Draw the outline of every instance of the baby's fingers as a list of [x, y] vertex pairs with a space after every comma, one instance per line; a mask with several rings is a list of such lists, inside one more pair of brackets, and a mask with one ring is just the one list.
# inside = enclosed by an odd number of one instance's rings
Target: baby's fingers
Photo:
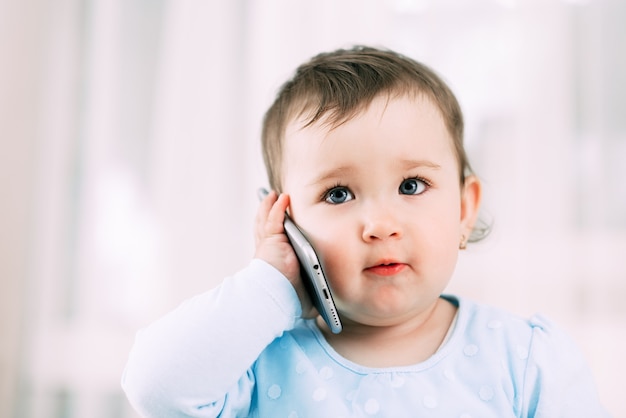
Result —
[[270, 236], [279, 234], [283, 234], [284, 230], [283, 226], [284, 218], [284, 214], [289, 204], [289, 197], [286, 195], [282, 195], [278, 196], [273, 190], [262, 200], [257, 212], [255, 233], [257, 245], [259, 244], [259, 241]]
[[271, 235], [276, 234], [280, 234], [284, 233], [284, 229], [283, 225], [285, 217], [285, 212], [289, 205], [289, 196], [284, 194], [280, 194], [270, 209], [267, 217], [266, 226], [266, 231]]
[[271, 191], [262, 199], [257, 211], [255, 222], [255, 237], [256, 245], [258, 246], [261, 239], [266, 236], [266, 225], [270, 210], [276, 201], [278, 197], [274, 191]]
[[270, 192], [266, 198], [262, 201], [257, 214], [256, 227], [256, 244], [255, 257], [264, 260], [282, 272], [292, 283], [297, 280], [299, 273], [299, 266], [297, 259], [285, 233], [283, 224], [285, 217], [285, 211], [289, 204], [289, 195], [283, 195], [277, 196], [275, 192]]

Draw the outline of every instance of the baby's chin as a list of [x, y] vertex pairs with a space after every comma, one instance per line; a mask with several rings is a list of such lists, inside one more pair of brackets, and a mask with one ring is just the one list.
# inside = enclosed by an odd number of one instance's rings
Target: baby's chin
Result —
[[368, 301], [360, 301], [357, 303], [344, 300], [336, 300], [338, 308], [339, 314], [345, 327], [350, 325], [368, 327], [391, 327], [401, 325], [413, 321], [422, 319], [423, 320], [431, 314], [439, 300], [439, 295], [434, 295], [428, 298], [412, 295], [407, 291], [397, 291], [370, 297]]
[[339, 314], [341, 318], [344, 329], [352, 327], [356, 329], [361, 328], [365, 329], [370, 328], [385, 328], [399, 326], [405, 323], [415, 316], [415, 312], [410, 310], [390, 309], [369, 309], [365, 312], [361, 311], [355, 312], [348, 312], [339, 310]]

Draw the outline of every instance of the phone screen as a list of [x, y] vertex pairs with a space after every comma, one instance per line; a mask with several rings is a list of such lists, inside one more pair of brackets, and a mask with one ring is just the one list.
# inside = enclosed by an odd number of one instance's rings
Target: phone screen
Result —
[[[287, 214], [285, 214], [284, 229], [289, 240], [299, 261], [302, 280], [314, 305], [332, 332], [337, 333], [341, 332], [342, 326], [329, 284], [326, 278], [322, 264], [314, 249], [303, 233], [300, 229]], [[263, 198], [269, 193], [264, 189], [259, 189], [259, 197]]]

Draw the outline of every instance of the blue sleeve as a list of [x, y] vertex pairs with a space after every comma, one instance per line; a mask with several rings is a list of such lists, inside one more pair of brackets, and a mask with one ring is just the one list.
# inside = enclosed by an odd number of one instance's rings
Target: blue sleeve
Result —
[[533, 331], [532, 339], [524, 381], [522, 417], [544, 418], [571, 417], [587, 417], [602, 418], [610, 416], [600, 403], [591, 372], [581, 351], [573, 341], [561, 330], [548, 320], [540, 316], [535, 316], [530, 320]]
[[284, 276], [270, 265], [260, 260], [253, 260], [250, 265], [211, 291], [189, 299], [176, 309], [138, 333], [122, 378], [122, 386], [131, 404], [145, 417], [207, 417], [247, 415], [254, 386], [254, 378], [250, 368], [265, 347], [285, 331], [293, 328], [301, 312], [300, 303], [294, 289]]

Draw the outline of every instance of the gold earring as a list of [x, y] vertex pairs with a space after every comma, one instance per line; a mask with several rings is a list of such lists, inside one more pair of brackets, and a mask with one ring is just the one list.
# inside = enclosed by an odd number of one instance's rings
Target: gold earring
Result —
[[462, 234], [459, 246], [460, 251], [461, 250], [465, 250], [467, 247], [466, 236]]

